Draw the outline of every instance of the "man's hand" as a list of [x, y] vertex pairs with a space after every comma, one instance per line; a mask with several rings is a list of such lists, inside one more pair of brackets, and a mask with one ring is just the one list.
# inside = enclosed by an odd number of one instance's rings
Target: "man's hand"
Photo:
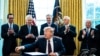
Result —
[[92, 30], [91, 33], [92, 36], [94, 36], [94, 30]]
[[18, 53], [23, 49], [22, 46], [19, 46], [15, 48], [15, 51]]
[[33, 38], [36, 37], [32, 34], [29, 34], [25, 37], [28, 38]]
[[66, 31], [69, 32], [70, 31], [70, 27], [68, 26], [66, 26]]
[[84, 35], [86, 35], [86, 31], [85, 30], [81, 31], [84, 33], [82, 35], [86, 36]]
[[56, 53], [51, 52], [49, 55], [50, 56], [57, 56]]
[[30, 34], [28, 35], [32, 38], [36, 37], [32, 34]]
[[15, 33], [13, 29], [8, 29], [8, 33], [7, 31], [8, 37], [10, 34], [14, 34]]

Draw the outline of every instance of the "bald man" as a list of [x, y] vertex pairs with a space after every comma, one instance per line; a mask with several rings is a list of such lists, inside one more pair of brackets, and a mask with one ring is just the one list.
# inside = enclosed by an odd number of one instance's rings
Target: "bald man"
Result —
[[80, 31], [78, 38], [78, 40], [82, 42], [81, 45], [81, 49], [79, 50], [86, 49], [90, 50], [92, 48], [96, 48], [96, 42], [97, 36], [95, 35], [97, 35], [96, 31], [97, 33], [96, 29], [92, 28], [91, 25], [91, 23], [92, 25], [91, 20], [87, 19], [89, 20], [86, 20], [85, 26], [87, 27], [81, 30]]
[[60, 28], [59, 33], [59, 34], [62, 38], [63, 43], [66, 49], [66, 51], [65, 55], [73, 55], [74, 53], [75, 48], [76, 50], [76, 46], [74, 41], [74, 37], [76, 37], [76, 28], [72, 25], [70, 25], [70, 17], [68, 16], [64, 16], [63, 21], [64, 19], [64, 23], [65, 25]]
[[[21, 45], [23, 45], [33, 43], [38, 35], [38, 31], [37, 26], [33, 25], [32, 24], [33, 18], [32, 20], [32, 15], [27, 15], [26, 18], [26, 24], [22, 26], [21, 27], [19, 33], [19, 38], [22, 40]], [[32, 49], [27, 51], [28, 50], [24, 50], [28, 52], [29, 51], [30, 52], [34, 51], [34, 47], [32, 51]]]

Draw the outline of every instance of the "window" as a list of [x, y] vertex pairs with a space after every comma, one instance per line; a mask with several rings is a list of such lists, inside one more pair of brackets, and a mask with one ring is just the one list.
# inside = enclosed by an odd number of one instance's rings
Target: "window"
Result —
[[[0, 56], [2, 56], [2, 51], [3, 39], [1, 39], [1, 26], [3, 22], [1, 21], [3, 21], [4, 11], [4, 0], [0, 0]], [[7, 2], [7, 1], [6, 0], [6, 2]]]
[[35, 10], [34, 8], [36, 15], [36, 23], [38, 27], [39, 33], [40, 31], [40, 27], [42, 23], [43, 25], [46, 21], [46, 16], [47, 14], [51, 14], [52, 15], [53, 14], [54, 4], [55, 0], [33, 0], [34, 4], [34, 6]]
[[93, 20], [92, 21], [92, 26], [94, 29], [96, 25], [100, 24], [100, 1], [98, 0], [82, 0], [83, 4], [82, 8], [83, 6], [83, 27], [85, 27], [84, 24], [85, 26], [84, 21], [84, 20], [89, 19]]
[[1, 33], [1, 26], [3, 22], [2, 23], [3, 19], [4, 13], [3, 15], [4, 11], [3, 13], [4, 9], [4, 0], [0, 0], [0, 35]]

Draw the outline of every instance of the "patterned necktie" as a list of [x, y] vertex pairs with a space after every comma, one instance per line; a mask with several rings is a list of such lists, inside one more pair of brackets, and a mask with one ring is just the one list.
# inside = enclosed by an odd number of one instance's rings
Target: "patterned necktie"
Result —
[[52, 52], [50, 40], [48, 40], [48, 55], [51, 51]]

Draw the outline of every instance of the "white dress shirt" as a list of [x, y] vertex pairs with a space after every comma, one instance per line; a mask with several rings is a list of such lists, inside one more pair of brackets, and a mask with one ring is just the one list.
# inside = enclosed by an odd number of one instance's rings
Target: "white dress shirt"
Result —
[[90, 28], [86, 28], [86, 32], [87, 30], [89, 34], [90, 32]]
[[67, 25], [65, 25], [64, 35], [65, 33], [66, 35], [67, 27], [69, 27], [69, 24]]
[[13, 23], [8, 23], [10, 29], [10, 26], [12, 30], [13, 28]]
[[67, 25], [65, 25], [65, 29], [67, 29], [68, 26], [69, 28], [69, 24]]

